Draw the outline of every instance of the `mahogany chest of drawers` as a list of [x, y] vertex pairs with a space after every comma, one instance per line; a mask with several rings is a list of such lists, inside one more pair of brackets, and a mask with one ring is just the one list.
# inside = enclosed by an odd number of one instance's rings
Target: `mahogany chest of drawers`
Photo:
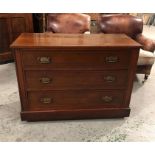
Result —
[[11, 46], [14, 52], [19, 89], [21, 102], [21, 119], [29, 121], [51, 120], [62, 119], [107, 118], [116, 118], [129, 116], [130, 110], [129, 105], [136, 68], [140, 45], [136, 42], [125, 35], [121, 34], [58, 34], [44, 33], [40, 34], [30, 33], [22, 33]]

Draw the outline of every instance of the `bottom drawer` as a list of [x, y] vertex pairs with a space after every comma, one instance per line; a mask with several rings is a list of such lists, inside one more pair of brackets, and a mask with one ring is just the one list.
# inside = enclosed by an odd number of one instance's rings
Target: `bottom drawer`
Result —
[[124, 102], [124, 91], [116, 90], [111, 91], [93, 90], [78, 90], [70, 91], [72, 90], [68, 91], [47, 91], [33, 92], [29, 92], [28, 95], [28, 110], [51, 110], [78, 109], [82, 109], [101, 108], [110, 108], [121, 107]]

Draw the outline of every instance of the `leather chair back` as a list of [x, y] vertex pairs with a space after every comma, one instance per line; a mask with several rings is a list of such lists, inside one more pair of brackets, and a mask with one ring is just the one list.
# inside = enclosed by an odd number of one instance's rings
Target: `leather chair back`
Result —
[[124, 33], [132, 38], [136, 38], [136, 35], [140, 33], [142, 33], [143, 27], [143, 22], [141, 18], [135, 17], [130, 15], [118, 14], [113, 14], [109, 15], [101, 15], [99, 24], [101, 31], [101, 32], [106, 33]]
[[59, 33], [85, 33], [85, 32], [90, 30], [90, 16], [85, 14], [69, 13], [62, 13], [64, 14], [58, 13], [51, 13], [53, 14], [48, 14], [47, 17], [47, 30], [48, 32]]

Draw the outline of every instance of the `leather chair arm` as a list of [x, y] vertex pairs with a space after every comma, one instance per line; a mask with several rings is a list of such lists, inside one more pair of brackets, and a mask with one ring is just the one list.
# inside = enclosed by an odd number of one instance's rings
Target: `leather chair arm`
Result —
[[144, 36], [145, 35], [139, 34], [138, 34], [135, 39], [136, 41], [142, 45], [142, 49], [147, 51], [154, 52], [155, 48], [155, 40], [149, 38]]

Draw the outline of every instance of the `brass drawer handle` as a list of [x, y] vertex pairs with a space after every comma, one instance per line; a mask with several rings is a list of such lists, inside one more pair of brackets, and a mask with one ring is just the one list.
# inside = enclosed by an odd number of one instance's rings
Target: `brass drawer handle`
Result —
[[105, 81], [111, 83], [109, 82], [114, 82], [116, 79], [116, 77], [114, 76], [108, 75], [110, 76], [105, 76], [104, 79]]
[[37, 60], [42, 64], [47, 64], [51, 63], [51, 61], [50, 57], [38, 57]]
[[46, 97], [40, 99], [41, 103], [45, 104], [49, 104], [53, 102], [52, 98]]
[[53, 79], [46, 77], [44, 77], [40, 79], [40, 82], [44, 84], [49, 84], [52, 80]]
[[102, 99], [103, 101], [108, 103], [112, 102], [113, 98], [110, 96], [106, 96], [102, 97]]
[[106, 62], [109, 63], [114, 63], [118, 62], [118, 56], [107, 56], [106, 58]]

